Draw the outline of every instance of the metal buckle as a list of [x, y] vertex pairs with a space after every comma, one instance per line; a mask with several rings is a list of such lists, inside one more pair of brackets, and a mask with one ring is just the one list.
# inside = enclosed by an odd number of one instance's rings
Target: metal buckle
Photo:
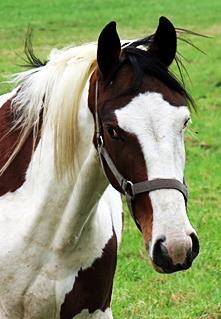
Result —
[[97, 143], [98, 147], [102, 147], [104, 145], [102, 136], [99, 134], [99, 136], [97, 136]]
[[123, 180], [122, 183], [122, 185], [121, 186], [125, 193], [125, 195], [131, 199], [135, 198], [134, 197], [133, 187], [133, 183], [131, 181], [127, 181]]

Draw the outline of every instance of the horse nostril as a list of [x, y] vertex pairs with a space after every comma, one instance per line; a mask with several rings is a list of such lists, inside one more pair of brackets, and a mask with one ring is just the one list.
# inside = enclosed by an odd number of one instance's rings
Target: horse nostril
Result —
[[190, 234], [190, 235], [192, 242], [192, 260], [196, 258], [199, 253], [199, 247], [200, 249], [199, 242], [199, 241], [195, 233], [194, 233]]
[[168, 254], [168, 251], [164, 244], [162, 243], [166, 241], [166, 240], [165, 236], [164, 236], [160, 238], [155, 242], [153, 250], [153, 261], [156, 265], [161, 267], [163, 268], [168, 267], [171, 262], [171, 260]]

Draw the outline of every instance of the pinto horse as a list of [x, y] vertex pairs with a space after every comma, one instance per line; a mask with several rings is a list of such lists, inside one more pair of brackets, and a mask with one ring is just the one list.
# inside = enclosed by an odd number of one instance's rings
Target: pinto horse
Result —
[[142, 235], [154, 268], [161, 273], [170, 273], [189, 268], [200, 250], [196, 233], [186, 216], [187, 188], [184, 182], [185, 153], [184, 148], [184, 129], [190, 118], [189, 106], [191, 99], [185, 89], [168, 69], [176, 56], [177, 36], [175, 28], [167, 18], [161, 17], [155, 34], [141, 40], [120, 43], [115, 22], [110, 23], [102, 30], [97, 44], [89, 44], [62, 50], [54, 50], [46, 63], [40, 63], [30, 48], [28, 57], [34, 67], [15, 76], [15, 90], [0, 97], [0, 175], [0, 319], [9, 319], [109, 319], [113, 318], [110, 304], [118, 250], [122, 229], [122, 207], [121, 194], [125, 195], [133, 218]]

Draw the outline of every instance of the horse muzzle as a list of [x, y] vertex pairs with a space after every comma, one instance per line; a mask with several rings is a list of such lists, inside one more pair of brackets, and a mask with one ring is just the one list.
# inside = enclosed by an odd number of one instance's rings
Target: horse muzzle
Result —
[[189, 234], [191, 235], [180, 238], [172, 239], [174, 240], [169, 240], [164, 236], [156, 240], [153, 246], [151, 259], [154, 267], [156, 271], [163, 273], [171, 273], [185, 270], [191, 267], [193, 261], [197, 256], [199, 252], [199, 241], [197, 235], [194, 233]]

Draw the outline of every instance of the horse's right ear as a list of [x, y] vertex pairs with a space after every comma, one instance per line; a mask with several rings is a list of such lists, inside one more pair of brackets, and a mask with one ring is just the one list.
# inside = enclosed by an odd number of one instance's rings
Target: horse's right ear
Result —
[[176, 54], [177, 44], [177, 38], [176, 31], [173, 25], [167, 18], [162, 16], [159, 20], [159, 24], [155, 34], [153, 38], [153, 41], [150, 46], [149, 51], [150, 54], [157, 58], [167, 67], [171, 64], [174, 59]]
[[100, 35], [98, 41], [97, 58], [97, 62], [100, 70], [104, 79], [106, 79], [115, 65], [119, 63], [119, 57], [121, 49], [121, 45], [119, 37], [116, 30], [116, 22], [113, 21], [111, 22], [105, 26]]

